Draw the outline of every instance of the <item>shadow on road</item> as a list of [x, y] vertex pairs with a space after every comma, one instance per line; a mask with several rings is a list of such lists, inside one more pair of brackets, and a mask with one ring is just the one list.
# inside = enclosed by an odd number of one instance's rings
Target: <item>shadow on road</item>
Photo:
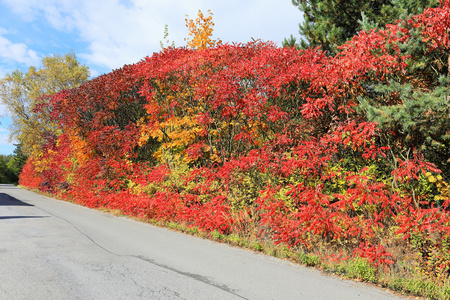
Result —
[[33, 206], [33, 205], [23, 202], [9, 195], [4, 193], [0, 193], [0, 206]]
[[49, 216], [0, 216], [0, 220], [17, 219], [27, 219], [42, 218], [46, 218]]

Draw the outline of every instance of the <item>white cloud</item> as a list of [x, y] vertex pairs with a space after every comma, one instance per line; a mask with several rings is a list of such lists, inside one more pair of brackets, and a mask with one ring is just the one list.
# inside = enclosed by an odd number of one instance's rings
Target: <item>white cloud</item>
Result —
[[0, 145], [9, 145], [12, 143], [9, 143], [9, 135], [5, 134], [1, 134], [0, 132]]
[[167, 3], [172, 1], [136, 1], [132, 3], [121, 4], [118, 0], [105, 0], [101, 1], [83, 0], [79, 1], [71, 0], [64, 1], [56, 0], [43, 0], [39, 1], [25, 0], [7, 0], [6, 4], [26, 21], [33, 20], [41, 16], [54, 28], [68, 33], [75, 32], [81, 40], [88, 43], [87, 52], [77, 54], [84, 58], [92, 65], [101, 65], [111, 68], [118, 68], [125, 64], [134, 63], [153, 52], [159, 50], [159, 40], [163, 37], [164, 25], [164, 17], [160, 14], [170, 14], [170, 8], [176, 9], [175, 2], [171, 8]]
[[[9, 139], [9, 134], [10, 134], [8, 129], [4, 128], [0, 128], [0, 145], [10, 145], [14, 142], [10, 142]], [[1, 118], [0, 121], [1, 122], [2, 122]]]
[[7, 60], [11, 60], [14, 62], [21, 63], [29, 66], [38, 64], [40, 61], [38, 54], [34, 51], [28, 48], [28, 46], [23, 43], [14, 43], [1, 35], [7, 33], [6, 29], [0, 28], [0, 58]]
[[11, 8], [13, 12], [21, 16], [24, 20], [28, 21], [32, 21], [35, 17], [35, 13], [33, 10], [33, 1], [25, 0], [4, 0], [3, 2]]

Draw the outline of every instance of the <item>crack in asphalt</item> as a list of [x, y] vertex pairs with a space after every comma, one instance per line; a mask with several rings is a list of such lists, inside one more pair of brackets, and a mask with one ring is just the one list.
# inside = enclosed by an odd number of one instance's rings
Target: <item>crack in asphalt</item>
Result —
[[81, 234], [89, 240], [98, 247], [106, 252], [118, 257], [135, 258], [140, 260], [171, 271], [176, 273], [204, 283], [224, 291], [237, 297], [241, 299], [250, 300], [238, 294], [227, 286], [225, 285], [220, 285], [211, 280], [206, 277], [200, 275], [182, 271], [176, 269], [167, 265], [158, 263], [151, 259], [138, 255], [124, 255], [113, 252], [99, 244], [92, 238], [81, 230], [75, 225], [69, 221], [59, 216], [55, 215], [44, 209], [34, 206], [38, 209], [50, 215], [67, 223], [77, 230]]
[[151, 259], [141, 256], [136, 256], [138, 255], [130, 256], [146, 262], [168, 270], [172, 271], [176, 273], [193, 279], [204, 283], [224, 291], [242, 299], [249, 300], [249, 299], [242, 296], [238, 294], [227, 286], [225, 285], [220, 285], [211, 280], [206, 277], [200, 275], [187, 272], [184, 272], [171, 267], [164, 264], [157, 263], [157, 262]]

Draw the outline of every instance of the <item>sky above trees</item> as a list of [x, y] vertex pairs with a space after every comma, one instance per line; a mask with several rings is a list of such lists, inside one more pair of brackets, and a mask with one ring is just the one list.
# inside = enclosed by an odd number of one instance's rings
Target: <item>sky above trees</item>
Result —
[[[253, 39], [270, 40], [280, 45], [284, 38], [291, 35], [298, 36], [298, 25], [301, 20], [301, 12], [287, 0], [242, 1], [234, 0], [227, 1], [199, 0], [184, 1], [180, 0], [104, 0], [100, 1], [84, 0], [0, 0], [0, 77], [16, 69], [26, 71], [29, 66], [39, 66], [42, 56], [54, 54], [65, 54], [71, 51], [75, 52], [80, 62], [90, 67], [91, 73], [94, 77], [120, 67], [137, 62], [146, 56], [160, 51], [160, 41], [164, 38], [164, 26], [168, 24], [169, 40], [175, 42], [175, 46], [184, 46], [188, 31], [185, 25], [186, 14], [191, 18], [195, 18], [199, 9], [206, 14], [208, 9], [212, 11], [215, 24], [213, 38], [219, 38], [224, 42], [247, 42]], [[4, 108], [0, 106], [1, 123], [0, 128], [0, 154], [11, 154], [14, 148], [8, 140], [8, 126], [11, 122]]]

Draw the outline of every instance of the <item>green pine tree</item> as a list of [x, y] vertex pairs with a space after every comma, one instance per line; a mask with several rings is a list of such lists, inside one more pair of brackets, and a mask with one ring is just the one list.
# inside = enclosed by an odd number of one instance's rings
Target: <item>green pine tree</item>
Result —
[[445, 180], [450, 180], [450, 77], [449, 63], [450, 51], [443, 49], [429, 50], [418, 31], [406, 23], [402, 25], [407, 28], [412, 35], [407, 44], [398, 44], [404, 55], [409, 55], [408, 66], [405, 74], [393, 74], [389, 79], [367, 82], [367, 87], [365, 95], [359, 98], [360, 103], [359, 108], [361, 113], [370, 121], [376, 122], [383, 131], [382, 137], [383, 143], [390, 146], [397, 157], [405, 157], [410, 155], [412, 150], [421, 150], [426, 160], [432, 162], [443, 171]]
[[15, 144], [16, 147], [11, 158], [7, 161], [7, 166], [10, 171], [10, 176], [11, 182], [18, 182], [18, 179], [21, 171], [26, 162], [28, 157], [22, 152], [22, 144]]
[[393, 23], [397, 20], [408, 15], [421, 13], [425, 7], [434, 7], [439, 4], [439, 0], [292, 0], [293, 5], [297, 7], [304, 14], [304, 22], [299, 25], [301, 38], [300, 43], [301, 48], [315, 47], [319, 46], [329, 54], [333, 54], [337, 53], [337, 47], [350, 39], [360, 31], [369, 28], [364, 28], [365, 24], [370, 24], [382, 27], [387, 24]]

